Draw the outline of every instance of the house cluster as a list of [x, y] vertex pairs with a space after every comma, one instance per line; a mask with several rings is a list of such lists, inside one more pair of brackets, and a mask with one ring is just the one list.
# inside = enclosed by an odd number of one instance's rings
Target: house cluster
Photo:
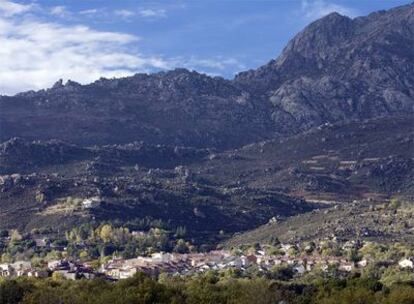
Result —
[[19, 277], [23, 276], [32, 277], [42, 278], [47, 277], [50, 275], [47, 271], [34, 268], [31, 263], [32, 262], [26, 261], [17, 261], [13, 263], [6, 263], [0, 264], [0, 277]]
[[[66, 260], [57, 260], [49, 262], [41, 268], [33, 268], [30, 262], [24, 261], [0, 264], [0, 277], [17, 277], [22, 276], [43, 278], [51, 276], [55, 276], [74, 280], [83, 278], [92, 279], [99, 276], [112, 280], [117, 280], [131, 277], [138, 272], [143, 272], [153, 276], [163, 273], [169, 273], [175, 275], [190, 275], [212, 270], [237, 269], [243, 271], [254, 265], [260, 271], [267, 271], [279, 266], [289, 267], [299, 276], [314, 269], [326, 271], [332, 267], [343, 272], [349, 272], [364, 268], [371, 262], [364, 258], [356, 263], [342, 257], [314, 255], [290, 256], [287, 252], [283, 255], [271, 255], [262, 250], [258, 250], [252, 254], [233, 254], [229, 251], [217, 250], [204, 253], [190, 253], [186, 254], [170, 253], [155, 253], [147, 257], [141, 256], [131, 259], [113, 258], [96, 270], [89, 262], [74, 262]], [[414, 257], [401, 259], [398, 264], [401, 269], [410, 269], [414, 271]], [[282, 245], [282, 249], [289, 250], [289, 245]]]
[[86, 263], [76, 263], [65, 260], [57, 260], [46, 263], [48, 264], [43, 267], [33, 267], [31, 262], [27, 261], [19, 261], [12, 263], [6, 263], [0, 264], [0, 277], [20, 277], [25, 276], [29, 277], [44, 278], [51, 276], [54, 274], [58, 275], [63, 278], [72, 280], [84, 278], [89, 279], [95, 278], [98, 274]]
[[89, 263], [75, 263], [70, 261], [64, 260], [56, 260], [54, 261], [50, 261], [47, 265], [47, 269], [50, 273], [55, 274], [62, 277], [66, 279], [70, 279], [74, 280], [83, 278], [88, 279], [93, 279], [100, 274], [96, 273]]
[[312, 270], [316, 267], [326, 271], [331, 266], [335, 266], [339, 271], [350, 272], [357, 268], [363, 268], [368, 264], [367, 260], [362, 260], [357, 263], [354, 263], [344, 258], [338, 257], [307, 256], [301, 257], [290, 257], [287, 255], [268, 255], [263, 251], [259, 251], [255, 254], [247, 255], [234, 255], [227, 251], [212, 251], [207, 253], [173, 254], [175, 253], [158, 253], [154, 254], [150, 257], [139, 257], [127, 260], [118, 258], [113, 259], [101, 267], [101, 272], [111, 279], [121, 279], [131, 277], [137, 272], [144, 272], [151, 275], [155, 275], [163, 272], [168, 273], [185, 275], [205, 272], [208, 270], [219, 270], [232, 268], [244, 270], [253, 265], [257, 266], [260, 271], [270, 270], [276, 266], [289, 266], [299, 275]]
[[99, 271], [107, 277], [113, 279], [121, 279], [131, 277], [137, 272], [143, 272], [152, 275], [156, 275], [163, 272], [165, 273], [180, 274], [190, 274], [204, 271], [210, 269], [216, 269], [225, 268], [226, 264], [233, 263], [237, 259], [227, 251], [212, 251], [207, 253], [175, 254], [177, 253], [155, 253], [149, 257], [139, 257], [132, 259], [127, 259], [115, 258], [103, 265]]

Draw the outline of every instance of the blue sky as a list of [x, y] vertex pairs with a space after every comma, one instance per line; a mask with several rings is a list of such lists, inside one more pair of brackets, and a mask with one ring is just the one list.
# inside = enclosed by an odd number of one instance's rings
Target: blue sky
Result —
[[83, 83], [91, 82], [100, 77], [119, 77], [141, 72], [150, 72], [178, 67], [184, 67], [206, 73], [231, 78], [239, 71], [257, 67], [278, 56], [285, 45], [295, 34], [312, 21], [334, 11], [353, 17], [364, 15], [377, 10], [386, 9], [411, 2], [400, 0], [296, 0], [285, 1], [255, 0], [220, 0], [166, 1], [90, 0], [54, 1], [50, 0], [16, 1], [0, 0], [0, 57], [0, 94], [12, 94], [25, 90], [50, 87], [58, 79], [70, 79]]

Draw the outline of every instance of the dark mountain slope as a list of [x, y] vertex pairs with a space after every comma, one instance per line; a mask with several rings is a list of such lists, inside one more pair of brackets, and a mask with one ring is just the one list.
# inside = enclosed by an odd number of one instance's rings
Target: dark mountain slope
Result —
[[396, 194], [405, 194], [409, 196], [414, 194], [414, 124], [411, 116], [394, 117], [373, 119], [361, 122], [352, 122], [337, 124], [328, 124], [314, 128], [304, 133], [286, 138], [266, 141], [224, 153], [211, 156], [209, 160], [201, 165], [197, 163], [193, 164], [204, 177], [223, 184], [234, 184], [240, 187], [249, 187], [278, 190], [297, 197], [335, 201], [349, 201], [362, 198], [387, 198]]
[[241, 73], [232, 81], [207, 76], [181, 69], [149, 75], [142, 74], [120, 79], [102, 79], [84, 87], [71, 81], [64, 85], [60, 81], [52, 89], [20, 94], [13, 97], [0, 97], [0, 140], [4, 141], [16, 136], [32, 140], [58, 139], [82, 145], [103, 144], [116, 144], [142, 140], [151, 144], [161, 144], [228, 149], [276, 136], [293, 134], [327, 122], [363, 119], [405, 113], [413, 113], [414, 95], [414, 4], [353, 19], [333, 13], [311, 24], [290, 41], [279, 58], [256, 70]]
[[137, 140], [142, 140], [149, 143], [206, 147], [218, 147], [225, 148], [245, 144], [266, 135], [266, 112], [262, 105], [253, 103], [248, 94], [222, 78], [214, 78], [181, 69], [168, 72], [149, 75], [142, 74], [120, 79], [102, 79], [92, 84], [83, 86], [69, 81], [65, 86], [60, 81], [51, 89], [44, 91], [24, 93], [11, 97], [0, 98], [0, 135], [3, 140], [16, 136], [32, 139], [46, 139], [55, 138], [84, 145], [99, 144], [125, 143]]
[[[414, 192], [414, 144], [414, 128], [410, 115], [324, 126], [312, 129], [306, 133], [278, 140], [271, 140], [222, 153], [201, 149], [135, 143], [126, 145], [84, 147], [51, 141], [47, 142], [13, 139], [0, 145], [0, 224], [0, 228], [17, 228], [24, 230], [50, 226], [54, 227], [69, 228], [81, 223], [93, 221], [108, 221], [115, 222], [140, 221], [146, 218], [161, 220], [172, 227], [186, 226], [189, 236], [197, 238], [215, 237], [220, 230], [230, 234], [254, 228], [274, 217], [281, 219], [312, 210], [321, 206], [308, 203], [301, 198], [347, 202], [359, 198], [385, 199], [395, 195], [410, 197]], [[92, 209], [82, 208], [82, 200], [98, 195], [103, 203]]]
[[[50, 227], [68, 229], [85, 222], [139, 222], [147, 219], [160, 220], [171, 228], [182, 226], [186, 227], [190, 237], [205, 238], [215, 238], [220, 230], [229, 233], [251, 229], [266, 222], [269, 216], [288, 216], [313, 209], [314, 205], [273, 190], [250, 188], [239, 189], [232, 186], [219, 184], [212, 180], [205, 179], [196, 172], [188, 168], [190, 164], [204, 160], [209, 154], [208, 150], [137, 143], [122, 145], [83, 147], [50, 141], [46, 142], [40, 141], [30, 142], [15, 138], [0, 145], [0, 229], [13, 228], [28, 231], [34, 228]], [[81, 201], [94, 196], [100, 197], [101, 204], [94, 208], [84, 208]]]

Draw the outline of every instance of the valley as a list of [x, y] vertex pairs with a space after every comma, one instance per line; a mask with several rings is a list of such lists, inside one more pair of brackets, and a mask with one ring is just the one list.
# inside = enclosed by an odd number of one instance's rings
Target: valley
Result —
[[[100, 78], [88, 84], [59, 80], [49, 88], [0, 96], [0, 303], [53, 303], [254, 303], [257, 289], [262, 293], [259, 303], [319, 304], [340, 303], [413, 303], [414, 259], [414, 7], [413, 3], [352, 18], [332, 12], [312, 22], [289, 41], [279, 56], [256, 68], [240, 72], [230, 79], [182, 68], [166, 70], [160, 66], [154, 73], [130, 73], [136, 70], [117, 66], [117, 78]], [[0, 0], [0, 17], [5, 4]], [[346, 300], [337, 303], [337, 295]], [[110, 35], [102, 32], [101, 40]], [[133, 36], [120, 36], [127, 40]]]

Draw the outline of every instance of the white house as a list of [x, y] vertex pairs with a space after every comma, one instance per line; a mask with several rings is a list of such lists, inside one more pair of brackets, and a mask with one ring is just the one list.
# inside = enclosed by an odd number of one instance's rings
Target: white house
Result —
[[35, 238], [34, 240], [36, 244], [36, 247], [46, 247], [47, 245], [47, 239], [45, 238]]
[[351, 272], [354, 266], [354, 264], [352, 263], [341, 263], [338, 268], [338, 269], [342, 271]]
[[29, 277], [44, 278], [48, 277], [49, 275], [50, 274], [46, 271], [35, 270], [31, 270], [27, 272], [27, 276]]
[[280, 249], [284, 252], [286, 253], [292, 246], [293, 245], [287, 244], [281, 244], [281, 248]]
[[85, 209], [95, 208], [98, 207], [101, 203], [102, 201], [100, 197], [90, 197], [92, 198], [88, 198], [84, 200], [83, 199], [82, 206]]
[[361, 267], [362, 268], [367, 266], [368, 262], [366, 259], [364, 259], [358, 262], [357, 263], [358, 267]]
[[137, 268], [133, 267], [131, 268], [121, 269], [119, 272], [119, 279], [124, 279], [132, 277], [137, 273]]
[[13, 271], [12, 267], [8, 264], [0, 264], [0, 277], [6, 277], [10, 276]]
[[69, 262], [65, 260], [54, 260], [48, 262], [48, 269], [52, 271], [59, 270], [69, 270], [74, 268], [74, 264]]
[[161, 252], [157, 253], [153, 253], [151, 257], [153, 262], [164, 263], [170, 262], [173, 258], [173, 255], [169, 253], [164, 253]]
[[306, 272], [306, 267], [305, 269], [304, 265], [300, 264], [293, 267], [295, 268], [293, 268], [298, 274], [302, 274]]
[[31, 269], [31, 262], [29, 261], [17, 261], [12, 264], [11, 263], [11, 267], [17, 271], [22, 271]]
[[398, 263], [401, 268], [409, 268], [413, 269], [414, 267], [414, 257], [409, 257], [411, 258], [405, 258], [399, 261], [399, 263]]

